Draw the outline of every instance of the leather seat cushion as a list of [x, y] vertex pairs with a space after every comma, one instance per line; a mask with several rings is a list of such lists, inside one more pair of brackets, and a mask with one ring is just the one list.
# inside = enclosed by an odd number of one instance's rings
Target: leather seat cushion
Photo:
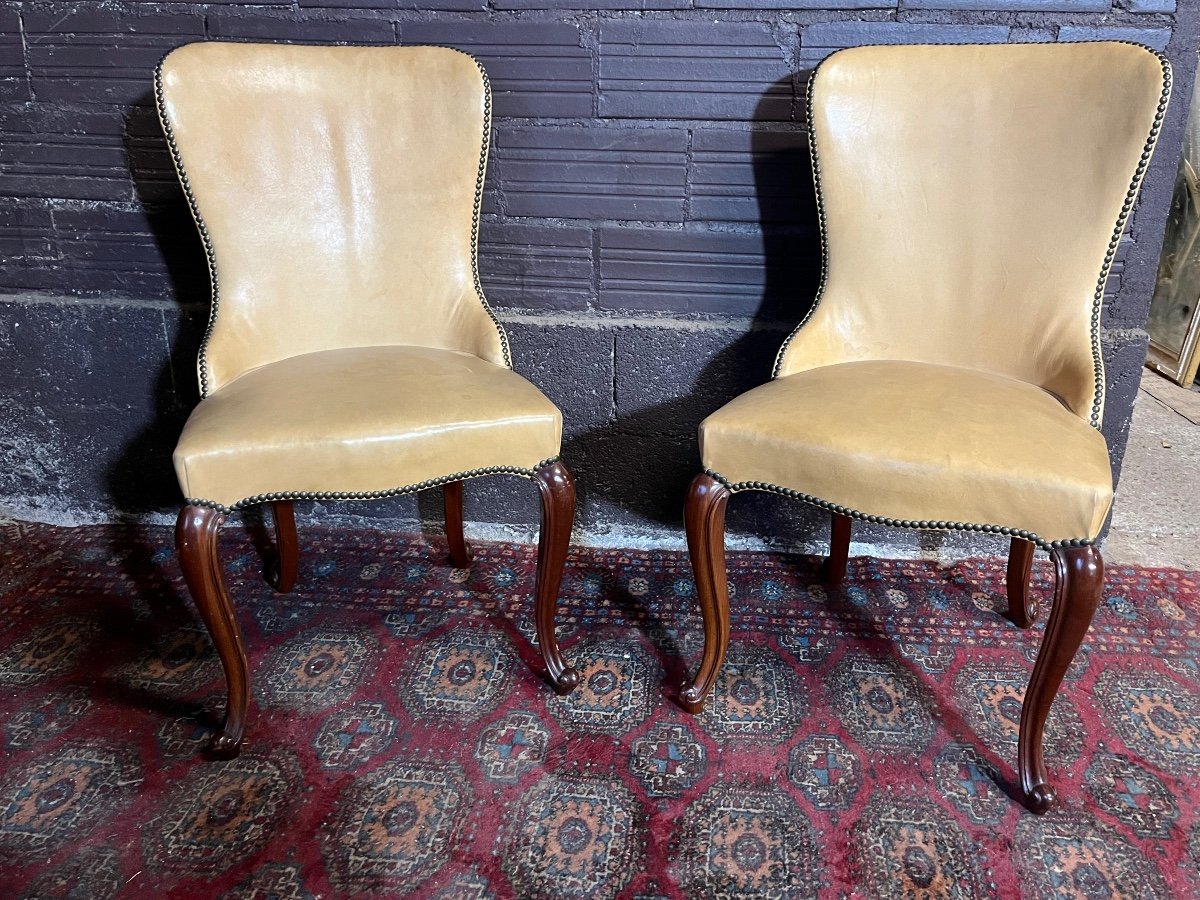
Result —
[[811, 369], [777, 379], [740, 396], [707, 418], [699, 427], [703, 466], [731, 483], [764, 482], [869, 515], [900, 520], [946, 522], [1001, 526], [1031, 532], [1046, 542], [1096, 538], [1112, 502], [1112, 478], [1106, 445], [1101, 434], [1043, 389], [1008, 377], [957, 367], [902, 361], [858, 361]]
[[529, 382], [508, 369], [463, 352], [407, 346], [388, 346], [330, 350], [301, 355], [254, 369], [225, 384], [198, 405], [187, 422], [173, 457], [184, 496], [230, 507], [247, 498], [270, 493], [364, 493], [386, 491], [476, 469], [492, 467], [531, 469], [560, 452], [562, 421], [560, 411]]

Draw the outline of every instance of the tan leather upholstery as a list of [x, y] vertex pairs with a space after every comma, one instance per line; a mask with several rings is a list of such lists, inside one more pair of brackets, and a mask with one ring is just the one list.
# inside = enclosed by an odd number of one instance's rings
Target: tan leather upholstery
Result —
[[901, 361], [863, 361], [827, 366], [782, 377], [738, 397], [704, 421], [699, 432], [704, 465], [731, 480], [765, 482], [809, 494], [825, 502], [897, 520], [993, 524], [1031, 531], [1050, 542], [1095, 535], [1103, 524], [1113, 495], [1107, 448], [1102, 436], [1048, 393], [1025, 382], [975, 370]]
[[1167, 68], [1163, 59], [1139, 46], [1104, 42], [1083, 44], [867, 47], [838, 52], [821, 64], [810, 87], [812, 144], [826, 245], [825, 277], [816, 308], [782, 347], [776, 365], [777, 382], [740, 398], [702, 424], [703, 464], [729, 483], [760, 481], [867, 515], [906, 520], [996, 525], [1033, 533], [1046, 542], [1095, 539], [1109, 507], [1111, 482], [1102, 439], [1086, 430], [1102, 421], [1104, 380], [1098, 333], [1099, 302], [1121, 223], [1133, 198], [1161, 117]]
[[160, 112], [171, 135], [211, 246], [218, 274], [217, 314], [199, 363], [206, 393], [256, 367], [299, 354], [344, 347], [404, 344], [463, 350], [502, 365], [509, 365], [501, 333], [475, 288], [475, 206], [484, 163], [488, 90], [481, 70], [470, 56], [441, 47], [324, 47], [205, 42], [181, 47], [166, 58], [160, 72]]
[[525, 379], [505, 368], [462, 352], [410, 347], [373, 347], [323, 351], [295, 357], [243, 374], [201, 403], [188, 421], [175, 453], [176, 470], [185, 495], [230, 506], [245, 498], [264, 493], [373, 493], [488, 467], [531, 469], [559, 453], [562, 417], [556, 407]]
[[479, 200], [486, 157], [490, 102], [486, 78], [472, 57], [446, 48], [334, 47], [207, 43], [184, 46], [163, 60], [157, 84], [160, 114], [214, 267], [214, 315], [199, 359], [203, 399], [188, 422], [174, 456], [179, 481], [188, 499], [225, 507], [258, 500], [311, 495], [375, 495], [488, 470], [526, 473], [559, 453], [562, 416], [532, 385], [510, 371], [507, 340], [478, 289], [475, 259]]
[[812, 84], [812, 123], [827, 241], [826, 281], [821, 302], [780, 356], [777, 375], [854, 359], [907, 359], [994, 371], [1045, 387], [1085, 419], [1102, 410], [1103, 377], [1092, 320], [1093, 304], [1106, 274], [1105, 258], [1163, 92], [1164, 63], [1157, 55], [1134, 45], [1106, 43], [860, 48], [835, 53], [820, 66]]

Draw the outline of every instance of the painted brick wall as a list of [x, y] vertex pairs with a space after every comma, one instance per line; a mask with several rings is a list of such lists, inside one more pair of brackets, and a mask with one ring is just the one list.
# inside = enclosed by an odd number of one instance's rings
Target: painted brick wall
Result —
[[[618, 544], [639, 536], [678, 537], [682, 492], [697, 466], [694, 427], [705, 414], [767, 377], [776, 347], [810, 302], [818, 274], [819, 250], [803, 115], [807, 71], [836, 48], [868, 43], [1136, 40], [1167, 51], [1176, 68], [1177, 95], [1111, 285], [1104, 321], [1110, 392], [1105, 430], [1119, 466], [1145, 342], [1145, 320], [1200, 35], [1200, 0], [551, 0], [339, 0], [0, 2], [0, 448], [0, 509], [66, 522], [171, 512], [180, 500], [169, 466], [170, 449], [196, 396], [194, 358], [207, 313], [208, 276], [151, 108], [151, 71], [163, 52], [188, 41], [217, 39], [450, 44], [477, 54], [493, 76], [496, 120], [480, 248], [484, 285], [511, 332], [519, 370], [540, 385], [567, 413], [566, 459], [581, 480], [581, 529], [594, 540]], [[733, 528], [778, 532], [799, 543], [824, 534], [824, 519], [767, 498], [739, 498], [730, 514]], [[526, 524], [536, 520], [534, 493], [518, 480], [472, 483], [468, 514], [480, 522]], [[436, 497], [338, 509], [387, 523], [436, 513]], [[878, 531], [880, 543], [915, 539]]]

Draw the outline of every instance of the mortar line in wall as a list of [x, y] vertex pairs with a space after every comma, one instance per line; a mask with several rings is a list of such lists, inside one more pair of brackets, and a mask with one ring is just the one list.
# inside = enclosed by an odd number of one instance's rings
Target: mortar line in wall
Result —
[[614, 330], [611, 335], [610, 348], [610, 362], [612, 378], [610, 402], [610, 421], [616, 421], [617, 415], [617, 393], [618, 387], [616, 353], [617, 332]]
[[693, 153], [695, 131], [693, 127], [689, 127], [686, 132], [686, 137], [684, 155], [684, 173], [682, 218], [686, 222], [692, 219], [692, 178], [695, 168]]
[[681, 130], [701, 127], [712, 130], [727, 131], [768, 132], [773, 131], [805, 135], [808, 129], [804, 123], [790, 119], [762, 120], [750, 120], [726, 118], [720, 119], [697, 117], [688, 118], [676, 117], [664, 118], [604, 116], [598, 114], [587, 118], [576, 116], [496, 116], [493, 121], [494, 127], [506, 126], [526, 128], [543, 127], [588, 127], [599, 125], [606, 127], [645, 130]]
[[[492, 306], [498, 318], [505, 323], [543, 327], [566, 326], [596, 330], [624, 328], [667, 328], [680, 331], [785, 331], [795, 327], [794, 319], [765, 320], [752, 316], [703, 317], [699, 314], [682, 316], [651, 312], [635, 313], [598, 310], [531, 311], [521, 307]], [[186, 302], [126, 297], [100, 296], [89, 297], [40, 292], [0, 293], [0, 304], [83, 306], [156, 309], [161, 311], [202, 312], [208, 309], [209, 301]], [[1112, 342], [1145, 338], [1146, 330], [1139, 328], [1101, 326], [1102, 337]]]
[[28, 39], [24, 19], [24, 8], [17, 10], [18, 25], [22, 47], [23, 76], [25, 80], [31, 103], [37, 101], [32, 74], [32, 68], [29, 56]]
[[167, 326], [166, 316], [163, 310], [160, 309], [160, 317], [164, 342], [164, 346], [172, 393], [172, 397], [179, 398], [179, 393], [174, 366], [174, 361], [170, 336]]
[[101, 296], [82, 296], [41, 292], [21, 292], [17, 293], [0, 293], [0, 303], [8, 303], [25, 305], [92, 306], [100, 307], [139, 308], [188, 311], [193, 310], [205, 310], [209, 305], [209, 301], [183, 302], [175, 300], [161, 300], [127, 297]]
[[593, 227], [591, 231], [590, 247], [592, 268], [591, 277], [591, 291], [588, 301], [588, 309], [593, 311], [600, 300], [601, 280], [601, 229]]

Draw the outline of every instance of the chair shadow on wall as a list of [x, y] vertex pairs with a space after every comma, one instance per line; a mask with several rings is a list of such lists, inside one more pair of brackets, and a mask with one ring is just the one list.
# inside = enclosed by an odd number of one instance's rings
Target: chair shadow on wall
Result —
[[[127, 603], [113, 604], [103, 626], [114, 642], [100, 641], [110, 655], [114, 646], [130, 647], [132, 660], [148, 649], [179, 665], [198, 664], [210, 654], [203, 628], [187, 599], [169, 537], [164, 545], [162, 530], [143, 524], [152, 516], [176, 512], [183, 503], [170, 455], [190, 411], [199, 401], [195, 361], [208, 317], [211, 287], [204, 253], [160, 129], [152, 93], [148, 91], [125, 112], [123, 140], [126, 160], [138, 204], [146, 216], [167, 274], [161, 296], [178, 304], [178, 311], [164, 308], [165, 334], [171, 345], [150, 387], [151, 420], [125, 445], [105, 474], [109, 502], [130, 524], [111, 530], [110, 551], [143, 610], [136, 616]], [[118, 702], [194, 721], [203, 730], [220, 724], [211, 718], [212, 703], [181, 702], [164, 693], [107, 677], [95, 687]], [[266, 557], [271, 553], [269, 536], [259, 510], [243, 517], [258, 551]], [[193, 646], [189, 635], [200, 636]]]
[[[754, 313], [734, 326], [745, 330], [694, 370], [688, 390], [572, 436], [564, 443], [563, 459], [577, 476], [580, 505], [590, 505], [589, 520], [609, 509], [635, 515], [652, 525], [667, 526], [683, 538], [683, 504], [688, 485], [701, 469], [696, 429], [702, 419], [738, 395], [769, 380], [777, 350], [814, 302], [821, 275], [820, 231], [804, 117], [803, 92], [809, 75], [805, 71], [778, 82], [759, 99], [754, 115], [751, 148], [757, 218], [763, 246], [763, 288]], [[828, 534], [828, 515], [782, 498], [756, 492], [744, 494], [728, 506], [728, 534], [781, 539], [788, 544], [825, 541]], [[666, 672], [664, 692], [671, 695], [686, 676], [683, 643], [672, 636], [680, 629], [699, 630], [699, 610], [695, 607], [687, 623], [658, 623], [647, 616], [645, 598], [634, 597], [613, 577], [606, 577], [605, 598], [647, 633]], [[662, 377], [643, 380], [652, 388], [656, 381], [679, 391], [678, 372], [692, 372], [691, 343], [702, 345], [704, 332], [682, 336], [653, 361]], [[779, 89], [793, 90], [794, 122], [781, 124], [775, 115]], [[796, 560], [805, 578], [817, 579], [817, 559]], [[666, 593], [667, 583], [655, 587]]]

